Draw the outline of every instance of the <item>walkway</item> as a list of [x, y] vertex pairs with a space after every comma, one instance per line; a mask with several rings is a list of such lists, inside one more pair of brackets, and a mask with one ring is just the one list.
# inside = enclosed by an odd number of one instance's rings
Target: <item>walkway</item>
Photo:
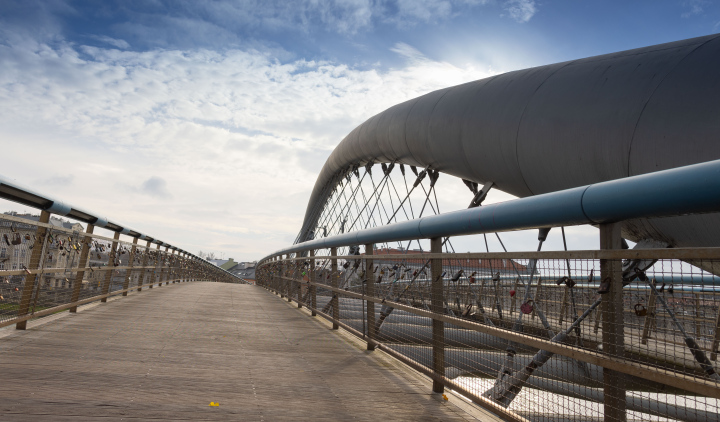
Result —
[[[407, 376], [407, 371], [374, 355], [382, 352], [367, 352], [344, 334], [331, 331], [328, 326], [256, 286], [213, 283], [188, 283], [157, 288], [91, 308], [21, 332], [14, 332], [0, 339], [0, 419], [12, 421], [50, 420], [55, 421], [119, 420], [260, 421], [295, 420], [472, 420], [471, 416], [458, 408], [431, 395], [429, 385]], [[209, 406], [210, 402], [220, 403], [217, 407]]]

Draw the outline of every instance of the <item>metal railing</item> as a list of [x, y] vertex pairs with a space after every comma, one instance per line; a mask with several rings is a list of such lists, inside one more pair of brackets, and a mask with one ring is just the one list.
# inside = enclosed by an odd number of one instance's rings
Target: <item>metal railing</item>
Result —
[[[115, 222], [69, 205], [0, 177], [0, 198], [40, 209], [39, 215], [10, 213], [0, 214], [0, 327], [15, 324], [17, 329], [25, 329], [29, 320], [65, 310], [76, 312], [78, 306], [98, 300], [105, 303], [108, 297], [119, 295], [126, 296], [130, 293], [174, 283], [203, 280], [236, 283], [243, 283], [242, 279], [184, 250]], [[99, 227], [109, 230], [113, 237], [103, 236], [93, 232]], [[79, 222], [56, 219], [53, 214], [73, 219]]]
[[[257, 284], [303, 306], [365, 340], [370, 350], [379, 348], [431, 377], [435, 393], [451, 388], [507, 420], [669, 420], [715, 421], [720, 410], [720, 379], [717, 360], [720, 329], [720, 248], [646, 248], [624, 249], [620, 229], [622, 219], [720, 211], [720, 161], [546, 195], [503, 203], [300, 243], [284, 249], [260, 261], [256, 274]], [[449, 236], [539, 227], [538, 250], [529, 252], [441, 253]], [[600, 251], [539, 251], [551, 227], [589, 223], [599, 225]], [[388, 240], [424, 239], [430, 243], [429, 253], [405, 250], [401, 254], [375, 246]], [[349, 245], [354, 254], [339, 255], [336, 248]]]

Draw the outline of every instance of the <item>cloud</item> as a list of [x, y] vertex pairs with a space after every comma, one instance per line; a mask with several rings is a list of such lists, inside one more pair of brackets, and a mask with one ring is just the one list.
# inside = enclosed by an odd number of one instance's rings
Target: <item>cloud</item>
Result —
[[534, 0], [508, 0], [505, 4], [505, 9], [514, 20], [521, 23], [526, 23], [536, 14], [537, 10], [536, 5]]
[[[221, 52], [204, 49], [129, 51], [59, 41], [52, 44], [34, 40], [0, 42], [0, 139], [5, 140], [3, 153], [13, 157], [33, 157], [32, 161], [11, 160], [2, 171], [22, 181], [36, 180], [35, 188], [104, 215], [189, 250], [221, 250], [221, 244], [247, 244], [244, 248], [224, 251], [236, 259], [251, 259], [293, 241], [301, 224], [305, 205], [319, 171], [333, 148], [353, 128], [371, 116], [395, 104], [440, 88], [489, 76], [485, 65], [460, 67], [428, 58], [409, 44], [396, 44], [393, 50], [410, 58], [404, 66], [392, 69], [358, 68], [340, 63], [299, 59], [284, 61], [266, 50], [230, 49]], [[72, 184], [58, 184], [58, 163], [72, 164]]]
[[423, 62], [429, 60], [420, 51], [413, 47], [403, 42], [399, 42], [394, 45], [390, 50], [405, 58], [410, 62], [415, 63]]
[[130, 48], [130, 44], [125, 41], [121, 39], [116, 39], [108, 36], [104, 36], [92, 35], [91, 38], [95, 39], [103, 43], [116, 47], [120, 49], [126, 49]]
[[683, 5], [689, 9], [680, 15], [684, 18], [688, 18], [697, 15], [704, 14], [704, 7], [710, 3], [706, 0], [684, 0]]
[[72, 184], [75, 178], [74, 174], [67, 174], [63, 175], [55, 175], [47, 178], [36, 180], [35, 184], [53, 187], [64, 186], [62, 187], [68, 186]]
[[167, 186], [167, 182], [162, 177], [153, 176], [141, 183], [140, 190], [141, 192], [148, 195], [160, 198], [169, 198], [172, 196], [169, 192]]

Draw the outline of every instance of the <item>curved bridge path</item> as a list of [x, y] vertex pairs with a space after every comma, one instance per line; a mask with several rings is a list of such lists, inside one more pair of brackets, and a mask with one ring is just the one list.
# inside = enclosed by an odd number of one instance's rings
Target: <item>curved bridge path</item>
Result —
[[213, 421], [340, 420], [463, 420], [486, 419], [451, 395], [449, 403], [431, 394], [429, 383], [377, 352], [365, 352], [364, 344], [350, 338], [349, 334], [333, 331], [323, 320], [310, 318], [306, 313], [256, 286], [216, 283], [183, 283], [154, 289], [85, 309], [30, 328], [26, 331], [2, 330], [0, 337], [0, 419], [4, 421], [169, 420]]

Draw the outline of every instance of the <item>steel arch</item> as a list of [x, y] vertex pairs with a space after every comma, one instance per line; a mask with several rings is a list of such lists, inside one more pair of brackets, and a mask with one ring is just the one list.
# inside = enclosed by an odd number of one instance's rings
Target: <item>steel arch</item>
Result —
[[[354, 169], [369, 163], [402, 163], [435, 170], [479, 183], [492, 181], [498, 189], [520, 197], [524, 197], [712, 160], [720, 158], [720, 118], [720, 34], [702, 37], [511, 72], [433, 92], [394, 106], [372, 117], [349, 133], [331, 154], [320, 173], [311, 195], [298, 241], [306, 240], [316, 224], [320, 210], [339, 180]], [[640, 219], [624, 223], [623, 236], [634, 241], [647, 238], [664, 241], [673, 246], [719, 246], [720, 239], [720, 215], [711, 214], [657, 219]]]

